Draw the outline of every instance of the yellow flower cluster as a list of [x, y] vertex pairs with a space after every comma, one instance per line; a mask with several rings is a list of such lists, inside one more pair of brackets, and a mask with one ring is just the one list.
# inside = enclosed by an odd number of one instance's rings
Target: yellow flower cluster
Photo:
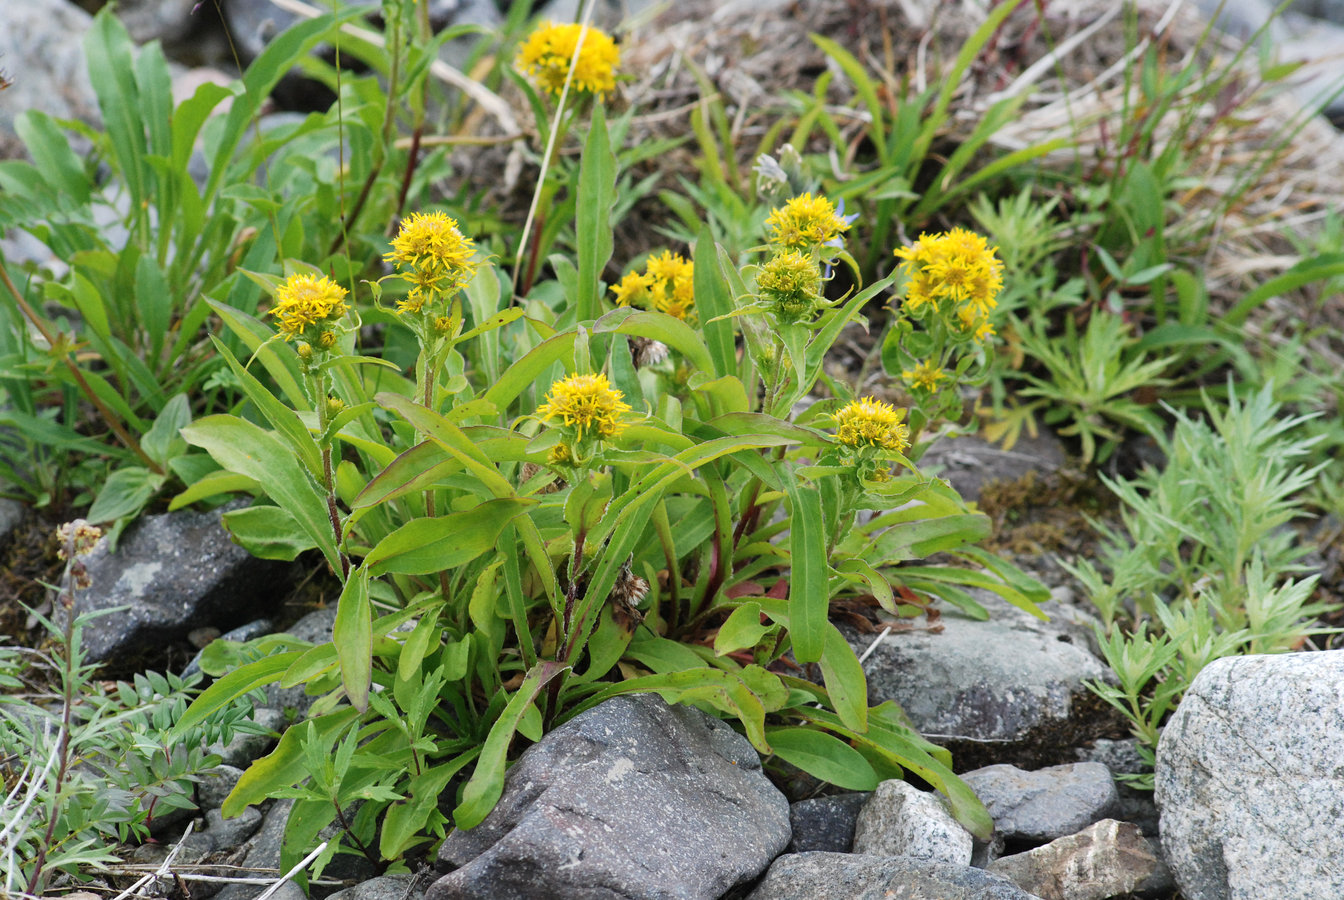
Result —
[[809, 320], [822, 301], [822, 277], [817, 262], [808, 254], [800, 251], [786, 250], [775, 255], [760, 266], [756, 278], [758, 291], [780, 322], [795, 323]]
[[[345, 300], [348, 291], [327, 277], [301, 273], [292, 275], [278, 287], [270, 314], [277, 319], [276, 327], [287, 341], [303, 335], [310, 327], [319, 327], [333, 321], [346, 313], [348, 306]], [[322, 347], [329, 347], [335, 342], [324, 339], [329, 332], [325, 330], [315, 338]]]
[[[515, 63], [516, 68], [530, 78], [538, 88], [556, 95], [561, 94], [572, 60], [574, 64], [571, 85], [572, 89], [602, 96], [615, 89], [615, 74], [620, 62], [620, 51], [610, 36], [599, 29], [589, 26], [585, 35], [583, 26], [576, 24], [558, 24], [546, 22], [539, 26], [529, 37], [521, 49]], [[575, 61], [575, 52], [582, 34], [583, 40]]]
[[988, 317], [997, 304], [997, 297], [1003, 285], [1002, 264], [984, 237], [965, 229], [955, 228], [948, 233], [922, 234], [913, 246], [896, 249], [894, 255], [903, 260], [901, 268], [909, 280], [904, 301], [906, 310], [918, 315], [925, 308], [943, 316], [953, 328], [980, 341], [995, 333]]
[[890, 404], [870, 397], [865, 397], [847, 404], [834, 414], [837, 442], [852, 448], [870, 447], [900, 453], [909, 447], [909, 428], [901, 423], [906, 411], [893, 408]]
[[472, 277], [478, 264], [473, 258], [474, 243], [459, 230], [456, 220], [441, 212], [415, 213], [403, 222], [391, 245], [393, 249], [383, 257], [395, 265], [399, 273], [413, 285], [406, 299], [398, 302], [398, 313], [417, 313], [434, 297], [450, 297], [462, 288]]
[[633, 306], [659, 311], [694, 325], [696, 318], [693, 284], [694, 276], [694, 264], [678, 254], [665, 250], [661, 255], [648, 258], [645, 273], [630, 272], [611, 289], [619, 306]]
[[932, 360], [926, 360], [918, 362], [913, 369], [901, 371], [901, 376], [910, 387], [921, 390], [932, 391], [937, 390], [939, 383], [948, 378], [947, 373], [942, 369], [933, 365]]
[[783, 207], [773, 209], [766, 221], [769, 243], [778, 249], [810, 253], [824, 246], [840, 247], [840, 236], [851, 227], [850, 220], [841, 215], [834, 204], [821, 195], [815, 196], [808, 192], [788, 200]]
[[631, 411], [631, 407], [622, 400], [624, 394], [612, 388], [605, 374], [575, 374], [553, 383], [544, 403], [536, 411], [542, 419], [561, 419], [564, 425], [574, 429], [576, 440], [582, 441], [588, 431], [603, 440], [617, 436], [626, 426], [621, 420], [623, 414]]

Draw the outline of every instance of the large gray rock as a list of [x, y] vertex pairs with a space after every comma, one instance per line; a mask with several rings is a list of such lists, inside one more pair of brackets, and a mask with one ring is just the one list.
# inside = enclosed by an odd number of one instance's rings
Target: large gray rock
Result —
[[903, 856], [961, 866], [970, 866], [974, 845], [974, 837], [955, 820], [937, 795], [922, 791], [903, 781], [888, 780], [881, 783], [859, 812], [854, 834], [853, 853], [880, 856]]
[[1147, 895], [1170, 892], [1175, 886], [1157, 848], [1132, 824], [1106, 818], [1081, 831], [1024, 853], [1003, 857], [990, 863], [986, 870], [1006, 877], [1025, 890], [1047, 900], [1107, 900], [1136, 893]]
[[16, 134], [15, 119], [20, 112], [32, 109], [44, 111], [54, 117], [79, 119], [95, 125], [100, 119], [97, 103], [88, 75], [82, 45], [83, 34], [90, 28], [92, 18], [68, 0], [7, 0], [3, 5], [3, 25], [0, 29], [0, 66], [13, 82], [0, 96], [0, 158], [23, 156], [23, 147]]
[[1006, 879], [979, 869], [899, 856], [889, 857], [823, 852], [782, 855], [772, 864], [766, 876], [746, 900], [905, 900], [1038, 900]]
[[502, 799], [477, 828], [450, 833], [439, 851], [440, 866], [459, 867], [432, 885], [426, 900], [529, 900], [540, 897], [627, 900], [714, 900], [734, 886], [758, 876], [790, 840], [788, 800], [764, 777], [756, 750], [724, 723], [688, 706], [669, 706], [655, 694], [615, 698], [570, 720], [527, 750], [508, 774]]
[[[1086, 632], [1068, 621], [1072, 608], [1052, 602], [1043, 608], [1053, 619], [1045, 623], [984, 591], [969, 591], [989, 612], [988, 621], [978, 621], [951, 610], [940, 617], [941, 632], [915, 630], [887, 636], [866, 662], [870, 702], [897, 701], [920, 732], [950, 749], [959, 766], [972, 767], [1006, 761], [1033, 768], [1073, 759], [1073, 747], [1092, 738], [1122, 734], [1125, 727], [1114, 712], [1085, 687], [1085, 681], [1114, 679], [1110, 669], [1089, 650]], [[851, 644], [861, 653], [871, 642], [871, 636], [851, 636]]]
[[1095, 762], [1082, 762], [1056, 766], [1031, 772], [1009, 765], [993, 765], [965, 773], [961, 778], [974, 791], [994, 820], [996, 829], [1008, 840], [1049, 841], [1072, 834], [1093, 823], [1115, 814], [1119, 808], [1119, 798], [1112, 773], [1106, 766]]
[[1067, 454], [1061, 442], [1051, 432], [1043, 431], [1036, 436], [1024, 435], [1009, 451], [973, 435], [963, 435], [935, 442], [920, 459], [921, 468], [948, 480], [965, 500], [978, 501], [983, 486], [995, 482], [1015, 482], [1030, 473], [1049, 474], [1058, 470], [1067, 462]]
[[288, 586], [288, 564], [255, 559], [231, 541], [220, 523], [220, 513], [185, 511], [144, 517], [126, 530], [115, 553], [109, 552], [107, 539], [101, 540], [84, 560], [93, 586], [77, 593], [76, 609], [81, 612], [127, 607], [118, 613], [99, 617], [83, 634], [83, 646], [88, 662], [133, 665], [141, 658], [162, 653], [168, 642], [183, 641], [192, 629], [208, 626], [229, 629], [277, 606]]
[[1157, 752], [1156, 799], [1161, 814], [1161, 836], [1164, 853], [1186, 900], [1244, 900], [1273, 897], [1301, 900], [1337, 900], [1344, 895], [1344, 710], [1344, 650], [1220, 659], [1210, 664], [1196, 677], [1164, 730]]
[[[200, 3], [196, 0], [118, 0], [116, 11], [135, 43], [144, 43], [155, 39], [170, 42], [182, 39], [203, 16], [213, 16], [213, 3]], [[197, 15], [193, 17], [195, 7]]]

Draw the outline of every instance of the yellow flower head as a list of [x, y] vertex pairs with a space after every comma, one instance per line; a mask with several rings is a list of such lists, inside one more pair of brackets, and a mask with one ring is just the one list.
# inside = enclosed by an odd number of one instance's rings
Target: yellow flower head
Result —
[[542, 419], [561, 419], [565, 425], [575, 430], [577, 440], [582, 441], [586, 432], [595, 433], [598, 438], [606, 439], [618, 436], [625, 426], [620, 417], [625, 413], [631, 411], [631, 407], [622, 401], [623, 394], [610, 386], [606, 375], [575, 374], [553, 383], [545, 401], [536, 411]]
[[850, 217], [843, 216], [829, 200], [819, 195], [815, 197], [809, 192], [788, 200], [783, 207], [773, 209], [765, 224], [769, 232], [769, 243], [777, 248], [795, 251], [811, 252], [824, 246], [841, 247], [840, 235], [851, 227]]
[[665, 250], [661, 255], [649, 257], [644, 273], [630, 272], [612, 289], [617, 304], [621, 306], [636, 306], [654, 310], [694, 323], [696, 316], [694, 305], [694, 264], [682, 256]]
[[909, 445], [909, 429], [901, 423], [905, 410], [898, 410], [885, 402], [869, 397], [850, 402], [834, 414], [837, 441], [846, 446], [856, 448], [872, 447], [902, 453]]
[[628, 273], [615, 285], [611, 289], [615, 296], [615, 301], [618, 306], [642, 306], [647, 302], [649, 290], [652, 284], [652, 278], [646, 274], [632, 271]]
[[518, 54], [515, 67], [529, 77], [539, 89], [557, 95], [561, 93], [581, 35], [584, 39], [573, 68], [572, 89], [602, 96], [615, 88], [615, 74], [620, 62], [620, 51], [610, 36], [591, 25], [586, 33], [580, 24], [558, 24], [547, 22], [539, 26], [529, 37]]
[[[896, 249], [893, 254], [902, 260], [901, 269], [909, 279], [904, 300], [904, 307], [914, 314], [925, 307], [948, 316], [950, 324], [980, 341], [994, 331], [988, 323], [989, 314], [997, 305], [997, 297], [1002, 287], [1002, 263], [995, 254], [996, 248], [988, 246], [985, 238], [966, 229], [954, 228], [949, 233], [923, 234], [913, 246]], [[943, 304], [955, 308], [955, 320], [950, 314]]]
[[947, 373], [940, 368], [933, 366], [931, 360], [920, 361], [912, 370], [903, 370], [901, 376], [910, 387], [921, 390], [932, 391], [936, 390], [940, 382], [948, 378]]
[[287, 341], [304, 334], [308, 328], [333, 321], [346, 313], [348, 306], [344, 299], [347, 294], [347, 290], [326, 277], [303, 273], [292, 275], [278, 287], [275, 296], [275, 304], [269, 313], [277, 319], [276, 327]]
[[392, 242], [392, 250], [384, 256], [413, 286], [408, 298], [398, 304], [398, 312], [418, 312], [433, 293], [450, 296], [462, 288], [471, 278], [478, 264], [473, 259], [474, 243], [459, 230], [456, 220], [441, 212], [413, 214], [403, 222], [397, 235]]
[[756, 278], [757, 287], [760, 294], [770, 305], [773, 312], [780, 321], [787, 323], [796, 323], [810, 319], [822, 300], [822, 277], [816, 261], [807, 253], [796, 251], [785, 251], [777, 254], [760, 266]]

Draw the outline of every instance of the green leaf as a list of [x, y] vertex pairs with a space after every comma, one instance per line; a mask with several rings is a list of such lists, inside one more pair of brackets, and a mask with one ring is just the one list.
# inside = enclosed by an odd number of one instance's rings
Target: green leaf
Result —
[[811, 775], [836, 786], [853, 791], [870, 791], [876, 788], [879, 778], [865, 758], [849, 744], [826, 732], [802, 727], [767, 728], [766, 736], [775, 755]]
[[407, 796], [405, 800], [395, 802], [388, 807], [383, 818], [379, 841], [379, 853], [383, 859], [395, 859], [415, 842], [420, 833], [424, 831], [430, 815], [437, 809], [440, 798], [452, 778], [467, 764], [478, 757], [479, 748], [473, 748], [445, 763], [434, 766], [411, 778], [405, 789]]
[[315, 548], [315, 544], [289, 512], [280, 507], [266, 504], [225, 512], [221, 517], [222, 523], [234, 542], [258, 558], [291, 561], [304, 551]]
[[538, 378], [556, 363], [572, 367], [572, 357], [576, 334], [571, 330], [551, 336], [530, 350], [506, 369], [498, 381], [485, 391], [482, 397], [503, 411]]
[[294, 650], [272, 655], [239, 668], [217, 680], [194, 700], [170, 732], [172, 740], [179, 740], [191, 729], [253, 690], [276, 681], [285, 670], [302, 655], [303, 651]]
[[[282, 736], [275, 749], [269, 754], [255, 761], [244, 773], [221, 807], [222, 817], [231, 818], [240, 814], [249, 805], [257, 805], [272, 797], [276, 791], [290, 787], [307, 778], [310, 774], [302, 745], [305, 728], [289, 728]], [[347, 707], [334, 712], [308, 720], [313, 730], [315, 740], [333, 743], [338, 735], [359, 719], [361, 713], [352, 707]], [[285, 656], [298, 656], [297, 652]]]
[[544, 686], [567, 669], [556, 662], [542, 662], [530, 670], [497, 719], [486, 738], [476, 768], [463, 791], [461, 803], [454, 809], [453, 816], [456, 826], [461, 829], [470, 829], [481, 823], [502, 795], [507, 753], [519, 723]]
[[736, 375], [738, 370], [732, 322], [720, 319], [734, 311], [728, 284], [718, 266], [717, 255], [709, 227], [705, 225], [701, 228], [693, 252], [693, 283], [695, 304], [716, 377], [723, 378]]
[[515, 498], [487, 501], [472, 509], [440, 517], [413, 519], [383, 538], [369, 553], [364, 563], [371, 575], [381, 575], [389, 572], [399, 574], [431, 574], [456, 568], [476, 558], [494, 546], [500, 533], [507, 524], [537, 502], [531, 499]]
[[260, 493], [260, 487], [256, 481], [248, 476], [238, 474], [221, 469], [215, 469], [190, 484], [185, 490], [173, 497], [169, 505], [169, 511], [174, 511], [202, 500], [228, 493], [249, 492]]
[[318, 491], [308, 474], [295, 459], [292, 451], [272, 435], [253, 424], [234, 416], [221, 414], [200, 419], [180, 432], [187, 441], [206, 450], [222, 468], [250, 477], [263, 487], [269, 496], [289, 512], [324, 554], [335, 571], [340, 571], [341, 564], [324, 498]]
[[372, 613], [369, 598], [369, 571], [366, 565], [361, 565], [347, 580], [340, 597], [333, 629], [333, 642], [336, 646], [340, 664], [342, 683], [351, 705], [362, 712], [367, 709], [372, 667]]
[[610, 148], [604, 108], [598, 103], [592, 111], [589, 133], [581, 156], [576, 217], [578, 272], [577, 322], [587, 322], [596, 318], [600, 309], [601, 275], [613, 253], [611, 217], [616, 198], [617, 161]]
[[715, 655], [720, 656], [744, 648], [754, 648], [765, 634], [771, 630], [771, 626], [760, 623], [762, 610], [758, 603], [747, 601], [732, 612], [719, 629], [714, 642]]
[[186, 443], [179, 434], [180, 429], [190, 424], [192, 418], [189, 399], [185, 393], [179, 393], [173, 397], [163, 406], [150, 429], [143, 437], [141, 444], [147, 455], [158, 464], [166, 467], [172, 457], [179, 455], [186, 449]]
[[297, 457], [315, 478], [321, 478], [323, 472], [320, 449], [310, 432], [293, 410], [281, 402], [254, 376], [243, 367], [219, 339], [212, 335], [211, 340], [219, 354], [229, 366], [248, 397], [276, 431], [290, 446]]
[[868, 701], [866, 676], [856, 654], [835, 625], [827, 622], [824, 641], [824, 649], [820, 662], [824, 682], [832, 704], [843, 723], [859, 732], [868, 728]]
[[142, 467], [135, 466], [117, 469], [105, 481], [86, 516], [89, 521], [101, 523], [138, 515], [163, 485], [166, 476], [152, 472]]
[[799, 486], [791, 479], [785, 478], [785, 486], [793, 503], [790, 530], [790, 551], [791, 563], [789, 597], [791, 612], [789, 631], [795, 657], [799, 663], [818, 662], [822, 656], [829, 609], [828, 569], [826, 555], [826, 532], [822, 516], [820, 492], [814, 487]]
[[604, 315], [594, 323], [593, 334], [608, 332], [639, 336], [659, 341], [680, 353], [696, 368], [709, 374], [715, 371], [708, 349], [696, 331], [680, 319], [660, 312], [639, 310], [625, 306]]
[[55, 193], [71, 202], [82, 206], [90, 202], [90, 182], [79, 159], [71, 148], [65, 135], [48, 114], [35, 109], [22, 111], [14, 121], [15, 132], [24, 143], [34, 165]]
[[143, 159], [147, 150], [140, 111], [140, 97], [134, 74], [132, 43], [126, 30], [111, 8], [105, 8], [94, 19], [93, 25], [86, 34], [84, 45], [90, 81], [97, 97], [105, 128], [123, 179], [128, 189], [133, 208], [147, 197], [147, 167]]

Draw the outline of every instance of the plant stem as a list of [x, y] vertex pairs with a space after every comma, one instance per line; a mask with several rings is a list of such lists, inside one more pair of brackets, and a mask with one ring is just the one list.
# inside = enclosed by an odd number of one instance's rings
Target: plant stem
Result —
[[312, 373], [312, 383], [313, 401], [318, 411], [319, 437], [323, 468], [323, 487], [326, 497], [328, 517], [332, 527], [337, 551], [341, 565], [341, 575], [343, 584], [350, 577], [350, 561], [340, 546], [343, 539], [339, 512], [334, 489], [334, 475], [332, 463], [331, 439], [326, 433], [330, 420], [325, 373]]
[[[123, 426], [117, 418], [95, 393], [82, 373], [65, 351], [60, 351], [61, 361], [66, 365], [79, 388], [99, 413], [104, 421], [123, 443], [129, 449], [155, 474], [165, 474], [164, 468], [148, 457], [138, 442]], [[50, 348], [55, 350], [60, 346], [55, 338], [15, 286], [4, 266], [0, 264], [0, 276], [23, 314], [39, 332]]]

